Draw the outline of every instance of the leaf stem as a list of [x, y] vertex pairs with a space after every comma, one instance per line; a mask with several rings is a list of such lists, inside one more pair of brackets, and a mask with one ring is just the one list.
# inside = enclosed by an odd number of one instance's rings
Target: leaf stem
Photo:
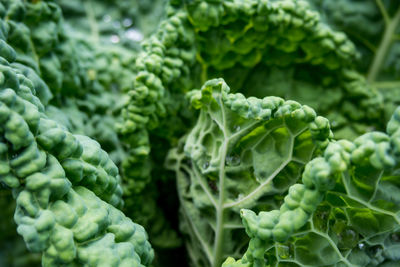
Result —
[[223, 126], [222, 130], [224, 135], [224, 139], [225, 139], [220, 152], [219, 181], [219, 198], [216, 217], [217, 223], [215, 235], [214, 252], [213, 265], [211, 266], [216, 267], [221, 266], [222, 262], [223, 251], [224, 243], [223, 245], [224, 239], [224, 231], [225, 233], [224, 224], [225, 210], [224, 206], [225, 196], [225, 165], [226, 157], [228, 150], [229, 140], [228, 135], [224, 129], [227, 129], [226, 124], [226, 119], [224, 107], [220, 98], [220, 106], [222, 113], [222, 122]]
[[[400, 21], [400, 8], [399, 8], [396, 13], [394, 17], [390, 20], [389, 21], [386, 27], [384, 32], [383, 37], [377, 50], [377, 52], [374, 57], [371, 65], [367, 75], [367, 80], [370, 82], [374, 82], [376, 79], [383, 64], [391, 44], [393, 39], [392, 37], [395, 33], [397, 27]], [[381, 1], [377, 1], [378, 4]]]
[[384, 20], [384, 21], [387, 26], [390, 22], [390, 18], [388, 14], [382, 1], [383, 0], [376, 0], [376, 3], [378, 7], [379, 8]]

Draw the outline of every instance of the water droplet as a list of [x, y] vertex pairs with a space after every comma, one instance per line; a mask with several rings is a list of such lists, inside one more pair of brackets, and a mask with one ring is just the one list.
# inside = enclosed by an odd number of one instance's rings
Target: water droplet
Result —
[[14, 159], [19, 156], [17, 155], [19, 154], [15, 153], [11, 155], [11, 158]]
[[104, 15], [103, 17], [103, 21], [107, 23], [109, 23], [111, 20], [111, 16], [109, 15]]
[[336, 127], [337, 126], [337, 122], [336, 121], [332, 121], [331, 124], [332, 127]]
[[360, 250], [363, 250], [365, 248], [365, 244], [363, 243], [359, 243], [358, 246]]
[[128, 29], [125, 33], [125, 36], [126, 38], [136, 42], [138, 42], [142, 41], [144, 37], [142, 33], [139, 31], [135, 29], [131, 28], [132, 29]]
[[123, 19], [122, 23], [124, 27], [130, 27], [132, 24], [132, 20], [130, 18], [127, 18]]
[[121, 40], [120, 39], [117, 35], [112, 35], [110, 39], [111, 42], [113, 43], [117, 43]]
[[357, 244], [359, 240], [358, 239], [358, 234], [353, 230], [349, 228], [345, 229], [339, 234], [339, 242], [338, 246], [342, 249], [350, 249], [354, 248]]
[[236, 132], [240, 131], [241, 127], [238, 125], [234, 126], [235, 133]]
[[327, 217], [329, 213], [327, 212], [322, 211], [318, 213], [317, 216], [323, 220], [326, 218], [327, 218]]
[[286, 259], [291, 258], [292, 254], [291, 256], [291, 251], [289, 246], [285, 245], [278, 245], [277, 250], [278, 250], [278, 254], [281, 259]]
[[235, 166], [239, 165], [241, 161], [239, 156], [237, 155], [228, 155], [226, 158], [226, 165], [231, 166]]
[[316, 210], [314, 214], [315, 214], [313, 222], [315, 228], [321, 231], [327, 231], [327, 219], [329, 215], [329, 211], [325, 210], [328, 208], [324, 206], [321, 206]]
[[121, 27], [121, 23], [118, 21], [114, 21], [112, 25], [113, 25], [114, 28], [120, 28]]
[[400, 236], [398, 234], [394, 233], [391, 235], [391, 240], [395, 242], [399, 242], [400, 240]]
[[210, 163], [207, 161], [205, 162], [204, 162], [202, 166], [204, 168], [202, 169], [207, 169], [209, 167]]

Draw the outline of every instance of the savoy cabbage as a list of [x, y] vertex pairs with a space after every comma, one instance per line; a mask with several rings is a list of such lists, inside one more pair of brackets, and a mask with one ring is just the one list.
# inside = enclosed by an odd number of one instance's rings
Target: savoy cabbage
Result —
[[208, 267], [319, 266], [400, 266], [400, 71], [399, 58], [400, 2], [395, 0], [240, 0], [0, 0], [0, 209], [0, 266], [189, 266]]

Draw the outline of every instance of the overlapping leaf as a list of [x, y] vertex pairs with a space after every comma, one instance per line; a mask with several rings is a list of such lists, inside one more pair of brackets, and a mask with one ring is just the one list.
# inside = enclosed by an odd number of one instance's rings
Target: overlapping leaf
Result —
[[298, 181], [304, 166], [314, 155], [316, 150], [326, 145], [331, 134], [328, 122], [325, 118], [318, 117], [310, 107], [301, 105], [293, 101], [286, 101], [277, 97], [266, 97], [262, 99], [251, 97], [247, 99], [241, 94], [229, 94], [229, 89], [221, 78], [207, 82], [200, 91], [193, 91], [189, 94], [193, 107], [201, 109], [197, 123], [183, 141], [182, 147], [170, 152], [167, 162], [167, 167], [174, 169], [177, 174], [178, 193], [181, 202], [182, 228], [188, 235], [187, 247], [194, 266], [219, 266], [222, 260], [230, 255], [240, 255], [248, 241], [240, 223], [239, 208], [249, 208], [255, 210], [274, 209], [278, 207], [281, 200], [279, 196], [285, 193], [290, 186]]

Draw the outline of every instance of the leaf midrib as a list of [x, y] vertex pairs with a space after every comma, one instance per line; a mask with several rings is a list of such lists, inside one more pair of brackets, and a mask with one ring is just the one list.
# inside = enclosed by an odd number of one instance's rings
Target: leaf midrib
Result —
[[[233, 140], [232, 136], [234, 136], [238, 133], [232, 135], [228, 138], [229, 134], [227, 131], [225, 109], [222, 101], [221, 96], [218, 96], [217, 101], [221, 111], [222, 115], [222, 123], [218, 121], [215, 117], [211, 115], [212, 113], [210, 109], [208, 111], [211, 119], [217, 124], [224, 136], [224, 141], [221, 147], [221, 152], [219, 166], [219, 191], [218, 202], [216, 208], [216, 224], [214, 244], [213, 260], [212, 267], [219, 267], [222, 263], [223, 251], [224, 229], [225, 231], [224, 222], [224, 213], [227, 208], [230, 208], [230, 206], [225, 204], [225, 163], [228, 150], [229, 146], [229, 143]], [[291, 160], [293, 156], [294, 141], [296, 136], [307, 130], [307, 126], [295, 135], [290, 133], [291, 141], [290, 154], [288, 158], [262, 185], [257, 188], [257, 192], [272, 180]], [[248, 130], [259, 124], [259, 122], [257, 122], [245, 128]], [[242, 199], [239, 201], [242, 202]]]
[[376, 81], [378, 75], [384, 62], [393, 41], [393, 37], [400, 22], [400, 8], [398, 9], [393, 18], [389, 18], [386, 11], [383, 6], [380, 0], [377, 0], [377, 3], [380, 8], [383, 17], [385, 21], [385, 30], [381, 41], [368, 71], [367, 76], [367, 81], [371, 83]]
[[[226, 156], [228, 148], [229, 142], [228, 134], [226, 131], [226, 119], [225, 108], [223, 104], [221, 94], [216, 99], [220, 108], [222, 115], [222, 125], [216, 122], [220, 128], [222, 132], [224, 137], [224, 141], [221, 149], [221, 153], [219, 165], [219, 193], [218, 204], [216, 208], [216, 219], [217, 223], [216, 224], [214, 248], [214, 253], [213, 266], [216, 267], [221, 265], [222, 261], [223, 248], [224, 232], [224, 215], [225, 183], [225, 166]], [[211, 112], [209, 109], [209, 115]]]

